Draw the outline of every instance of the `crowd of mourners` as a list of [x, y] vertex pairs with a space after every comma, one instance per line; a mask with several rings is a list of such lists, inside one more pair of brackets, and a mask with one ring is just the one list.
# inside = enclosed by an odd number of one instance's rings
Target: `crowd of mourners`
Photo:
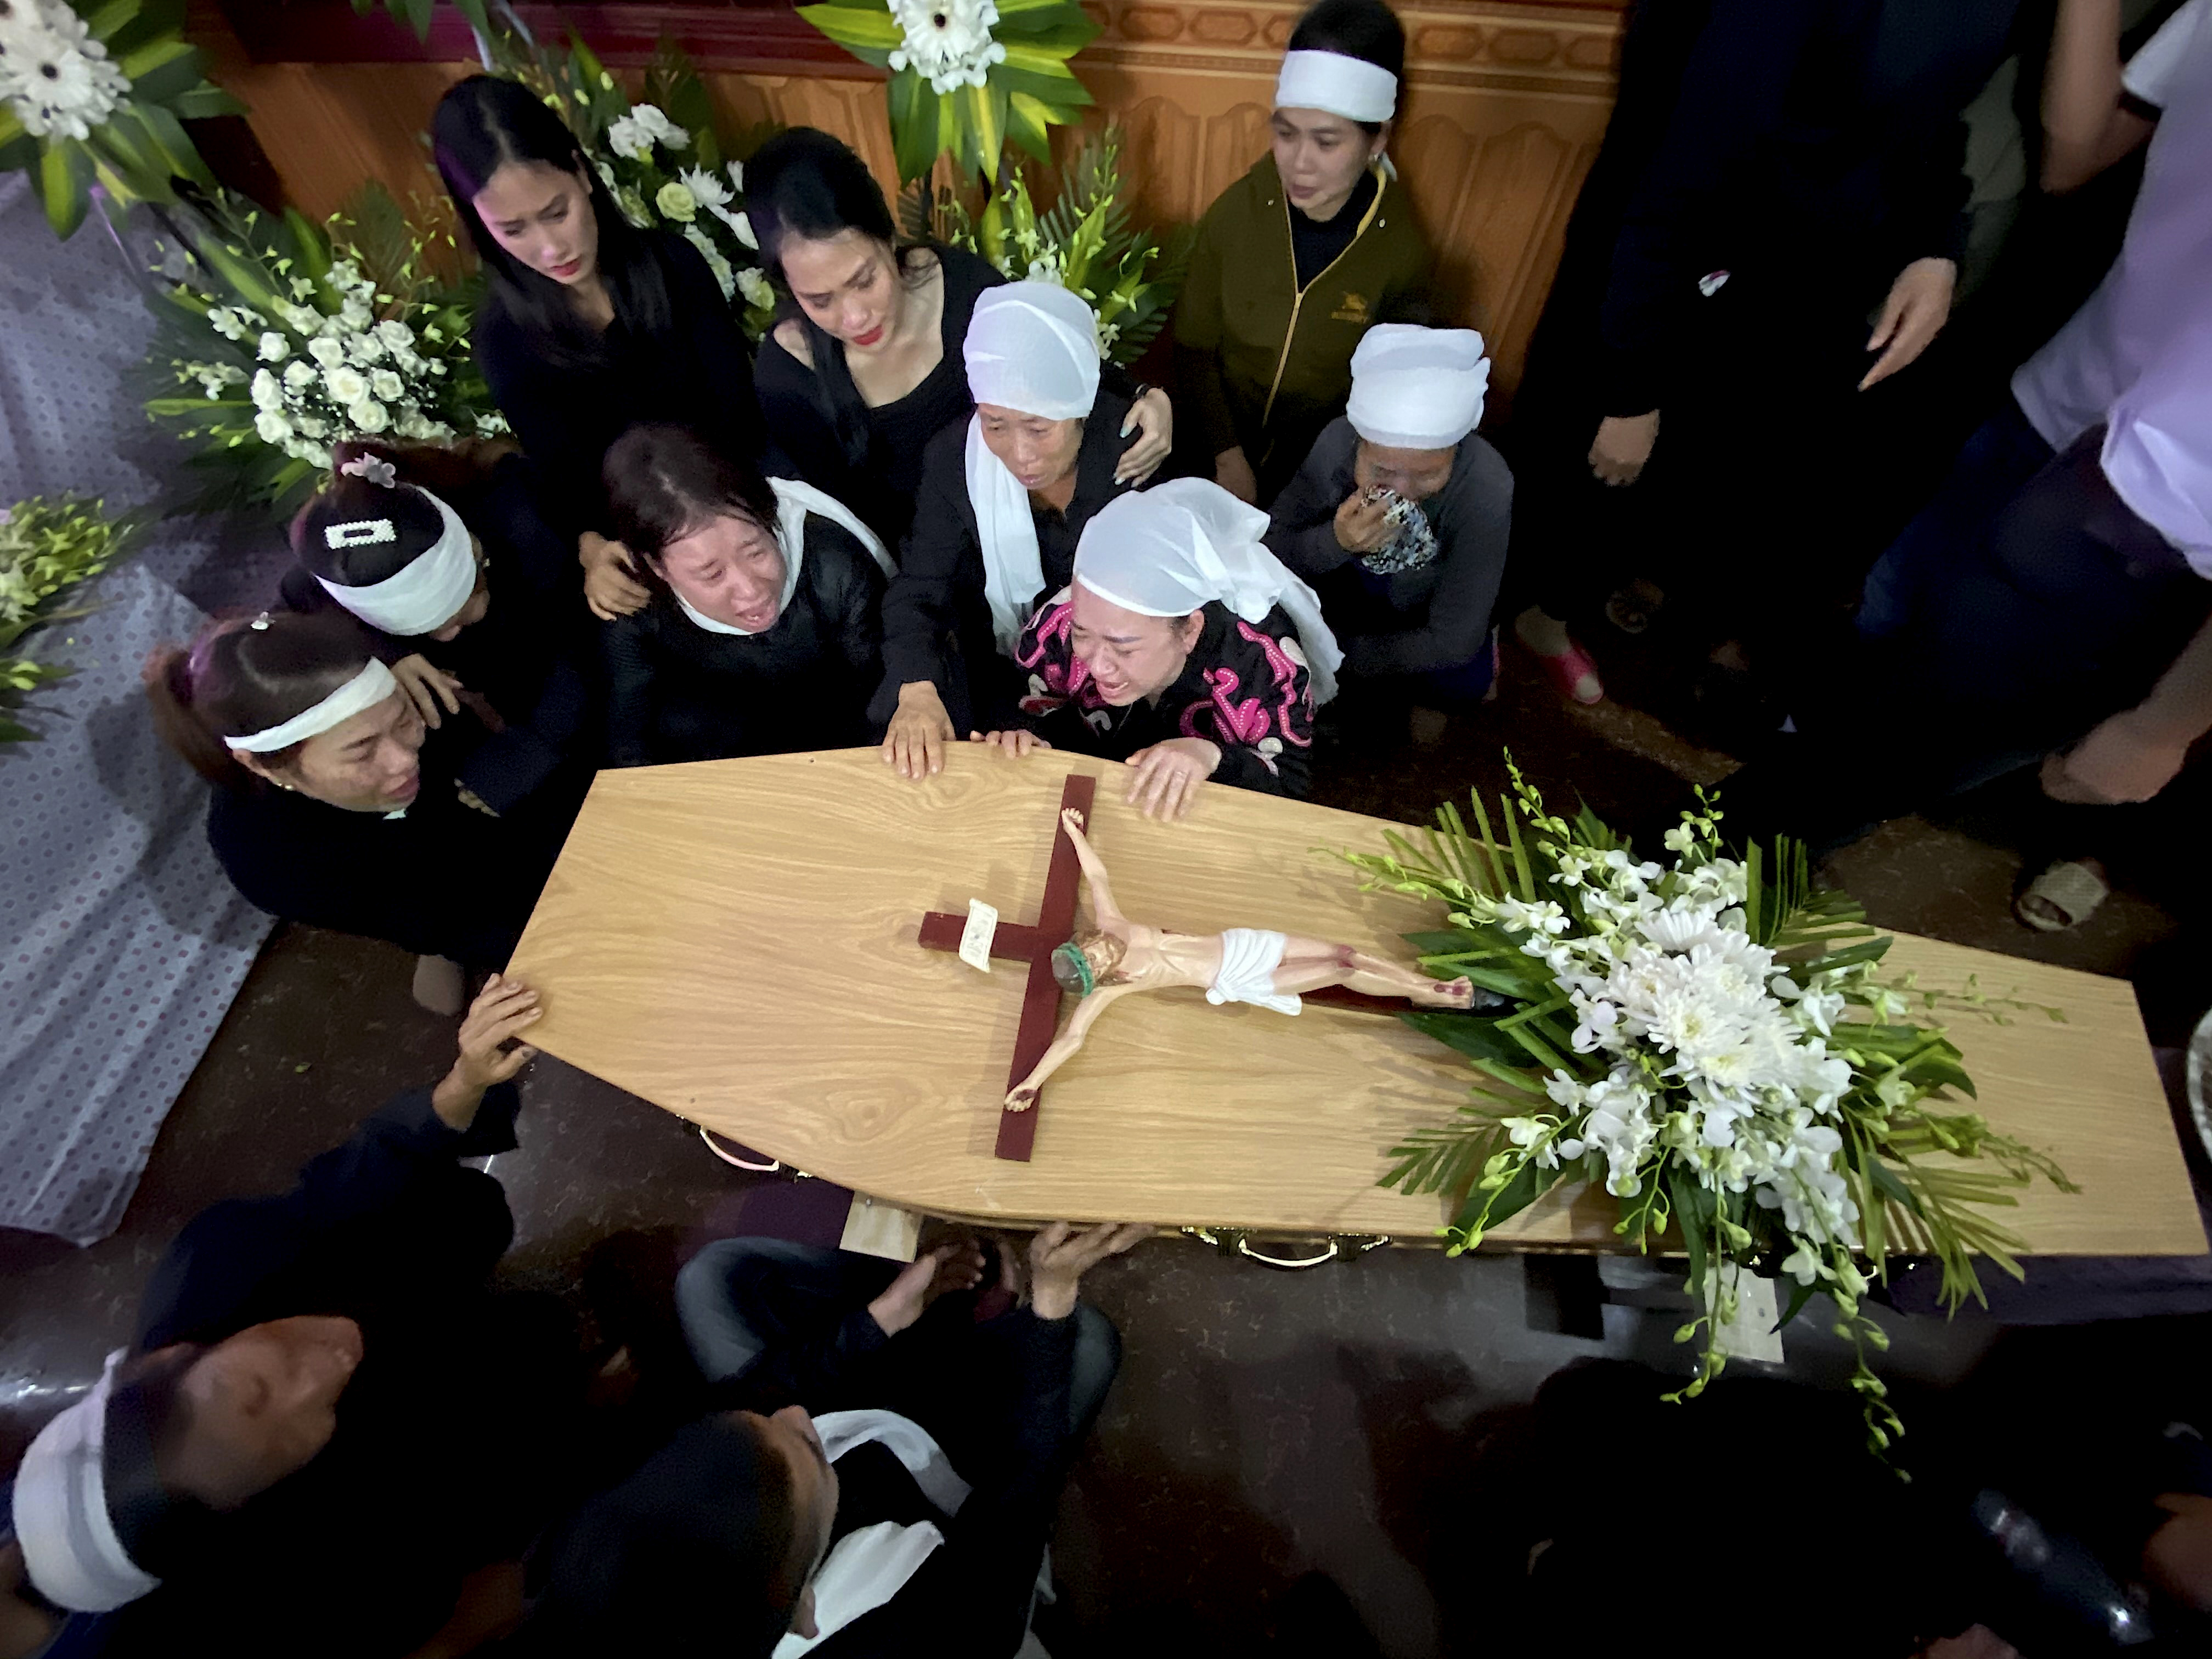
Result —
[[[537, 993], [502, 970], [597, 769], [873, 744], [896, 779], [927, 780], [963, 744], [1012, 765], [1045, 748], [1127, 762], [1127, 797], [1148, 815], [1182, 817], [1213, 784], [1304, 797], [1334, 701], [1428, 726], [1492, 695], [1507, 625], [1565, 699], [1604, 699], [1591, 632], [1667, 624], [1696, 696], [1753, 711], [1741, 820], [1835, 846], [1873, 823], [2031, 766], [2054, 802], [2120, 804], [2158, 797], [2212, 723], [2212, 0], [2160, 5], [2124, 48], [2120, 0], [2057, 0], [2030, 137], [2048, 198], [2139, 167], [2114, 257], [2007, 362], [1924, 489], [1885, 477], [1966, 257], [1964, 111], [2025, 35], [2016, 0], [1645, 0], [1629, 13], [1618, 106], [1582, 193], [1501, 447], [1480, 435], [1492, 367], [1480, 334], [1447, 324], [1435, 254], [1388, 154], [1405, 70], [1405, 32], [1382, 0], [1319, 0], [1290, 36], [1265, 155], [1206, 211], [1173, 320], [1168, 390], [1107, 360], [1085, 299], [942, 243], [904, 241], [867, 167], [828, 133], [784, 131], [746, 161], [746, 210], [783, 309], [756, 350], [690, 246], [628, 222], [555, 111], [512, 80], [462, 79], [436, 107], [431, 148], [488, 284], [472, 347], [515, 441], [441, 447], [349, 441], [289, 531], [294, 564], [260, 612], [223, 618], [148, 665], [152, 718], [213, 789], [206, 833], [240, 891], [277, 916], [393, 942], [417, 957], [417, 1000], [463, 1019], [452, 1073], [392, 1102], [282, 1196], [224, 1202], [187, 1226], [153, 1274], [130, 1347], [35, 1442], [17, 1474], [0, 1577], [0, 1656], [131, 1654], [195, 1642], [252, 1653], [1012, 1654], [1024, 1647], [1061, 1480], [1115, 1375], [1118, 1339], [1077, 1285], [1138, 1229], [1051, 1227], [1029, 1245], [945, 1244], [907, 1268], [766, 1239], [726, 1240], [690, 1262], [674, 1291], [698, 1377], [687, 1421], [609, 1409], [560, 1310], [491, 1289], [513, 1226], [498, 1182], [462, 1161], [511, 1147]], [[2059, 926], [2094, 905], [2094, 872], [2031, 894], [2027, 919]], [[2152, 1575], [2161, 1595], [2205, 1605], [2202, 1568]]]

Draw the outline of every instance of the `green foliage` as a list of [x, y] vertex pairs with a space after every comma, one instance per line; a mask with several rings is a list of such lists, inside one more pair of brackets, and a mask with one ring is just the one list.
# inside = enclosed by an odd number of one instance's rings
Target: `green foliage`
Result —
[[1130, 225], [1119, 131], [1111, 128], [1086, 140], [1056, 177], [1051, 209], [1037, 210], [1024, 167], [986, 203], [980, 216], [970, 213], [958, 192], [943, 187], [931, 205], [918, 186], [901, 195], [901, 222], [911, 236], [932, 238], [977, 252], [1010, 279], [1054, 280], [1086, 300], [1097, 317], [1102, 352], [1113, 362], [1134, 362], [1159, 334], [1183, 281], [1195, 236], [1194, 228], [1178, 228], [1163, 244]]
[[89, 614], [92, 606], [67, 603], [72, 590], [103, 573], [127, 552], [138, 531], [136, 518], [109, 519], [101, 501], [67, 496], [29, 498], [0, 512], [0, 745], [34, 739], [39, 733], [15, 717], [25, 693], [70, 674], [70, 669], [15, 653], [14, 648], [31, 630]]
[[34, 169], [49, 226], [64, 240], [74, 234], [88, 213], [95, 184], [119, 207], [142, 202], [167, 205], [176, 201], [178, 181], [210, 189], [215, 182], [180, 123], [184, 120], [243, 112], [243, 106], [204, 78], [198, 52], [181, 37], [183, 0], [66, 0], [99, 50], [99, 58], [85, 52], [96, 70], [110, 64], [128, 82], [128, 91], [79, 106], [80, 113], [48, 122], [32, 108], [0, 100], [0, 170]]
[[[351, 0], [356, 15], [366, 15], [379, 7], [411, 27], [419, 40], [427, 40], [436, 0]], [[455, 6], [481, 41], [490, 39], [495, 33], [488, 16], [486, 0], [453, 0]]]

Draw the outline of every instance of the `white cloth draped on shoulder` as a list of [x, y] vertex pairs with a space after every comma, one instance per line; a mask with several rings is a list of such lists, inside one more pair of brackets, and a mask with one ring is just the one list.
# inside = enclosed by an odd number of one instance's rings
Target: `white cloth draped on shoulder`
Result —
[[[975, 403], [1056, 421], [1086, 418], [1095, 404], [1101, 366], [1095, 315], [1083, 298], [1054, 283], [1026, 280], [987, 289], [977, 300], [963, 346], [969, 389]], [[965, 483], [975, 516], [994, 638], [1002, 654], [1011, 655], [1044, 581], [1030, 492], [989, 447], [983, 436], [984, 416], [978, 411], [969, 424], [964, 455]]]
[[[896, 574], [895, 565], [880, 538], [844, 504], [816, 486], [799, 480], [777, 477], [767, 480], [777, 499], [778, 515], [775, 532], [787, 568], [778, 606], [779, 622], [797, 589], [804, 562], [806, 519], [810, 514], [819, 515], [844, 528], [859, 540], [887, 578]], [[681, 611], [692, 623], [708, 632], [749, 637], [754, 631], [704, 615], [678, 594], [673, 595]]]
[[1118, 498], [1093, 516], [1079, 539], [1073, 580], [1107, 601], [1138, 614], [1179, 617], [1216, 600], [1247, 623], [1257, 623], [1279, 604], [1293, 622], [1308, 669], [1316, 707], [1332, 699], [1344, 653], [1325, 621], [1316, 593], [1263, 544], [1270, 518], [1209, 480], [1184, 477]]

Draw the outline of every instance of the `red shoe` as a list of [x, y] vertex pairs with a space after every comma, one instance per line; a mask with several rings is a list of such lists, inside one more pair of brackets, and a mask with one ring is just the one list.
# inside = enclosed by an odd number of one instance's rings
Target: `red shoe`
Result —
[[1583, 707], [1604, 702], [1605, 691], [1595, 665], [1583, 647], [1571, 641], [1568, 651], [1554, 655], [1540, 654], [1540, 659], [1562, 696]]

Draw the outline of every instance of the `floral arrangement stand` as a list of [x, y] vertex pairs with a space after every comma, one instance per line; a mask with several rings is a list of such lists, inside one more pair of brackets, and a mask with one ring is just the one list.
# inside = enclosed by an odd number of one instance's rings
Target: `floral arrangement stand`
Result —
[[[1141, 1020], [1102, 1021], [1081, 1056], [1054, 1078], [1028, 1163], [994, 1158], [1020, 998], [988, 990], [952, 954], [916, 948], [921, 913], [963, 914], [980, 897], [1015, 920], [1038, 914], [1053, 842], [1042, 834], [1070, 771], [1096, 775], [1099, 840], [1114, 847], [1115, 896], [1130, 914], [1172, 915], [1194, 931], [1269, 923], [1409, 960], [1402, 936], [1440, 927], [1433, 899], [1361, 887], [1323, 848], [1382, 848], [1404, 825], [1244, 791], [1214, 790], [1184, 823], [1154, 823], [1124, 805], [1125, 767], [1066, 755], [1024, 763], [971, 750], [921, 786], [889, 777], [873, 750], [787, 756], [604, 774], [582, 811], [514, 960], [546, 993], [544, 1048], [678, 1115], [837, 1183], [915, 1211], [996, 1222], [1121, 1218], [1301, 1238], [1354, 1235], [1436, 1246], [1460, 1205], [1454, 1196], [1381, 1185], [1395, 1147], [1450, 1124], [1469, 1083], [1463, 1056], [1401, 1020], [1316, 1005], [1296, 1018], [1165, 993]], [[1969, 981], [2068, 1010], [2069, 1021], [1960, 1022], [1953, 1036], [1991, 1125], [2050, 1154], [2082, 1189], [2025, 1188], [2006, 1218], [2029, 1254], [2178, 1255], [2203, 1252], [2185, 1164], [2125, 984], [1902, 937], [1887, 961], [1931, 989]], [[1559, 1181], [1485, 1237], [1504, 1248], [1627, 1250], [1602, 1183]], [[670, 874], [641, 896], [633, 878], [641, 860]]]

